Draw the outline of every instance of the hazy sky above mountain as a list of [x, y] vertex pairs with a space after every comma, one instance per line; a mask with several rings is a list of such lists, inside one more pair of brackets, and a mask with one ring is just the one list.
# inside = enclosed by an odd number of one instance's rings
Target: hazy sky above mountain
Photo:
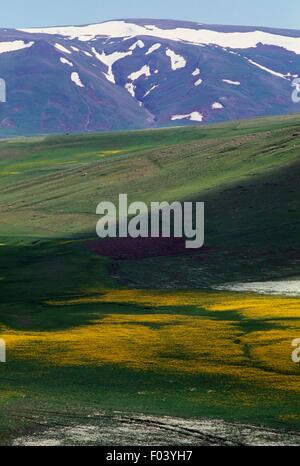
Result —
[[0, 21], [0, 27], [9, 27], [13, 28], [58, 25], [83, 24], [121, 18], [153, 18], [191, 20], [199, 22], [214, 24], [225, 24], [254, 25], [300, 29], [300, 0], [294, 0], [212, 0], [112, 0], [1, 0]]

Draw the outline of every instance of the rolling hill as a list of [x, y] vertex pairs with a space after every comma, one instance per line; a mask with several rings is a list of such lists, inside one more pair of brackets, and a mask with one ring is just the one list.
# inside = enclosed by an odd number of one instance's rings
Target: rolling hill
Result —
[[[133, 434], [138, 444], [144, 444], [146, 434], [157, 441], [183, 444], [231, 444], [298, 443], [299, 415], [296, 408], [299, 395], [299, 365], [291, 363], [291, 341], [299, 336], [299, 297], [258, 295], [214, 290], [218, 286], [229, 283], [299, 278], [300, 266], [299, 178], [300, 116], [265, 118], [216, 125], [123, 132], [11, 139], [0, 142], [0, 293], [0, 335], [7, 343], [7, 364], [0, 364], [0, 444], [36, 445], [91, 444], [130, 444]], [[96, 235], [96, 206], [102, 200], [114, 201], [121, 192], [128, 193], [130, 200], [197, 200], [206, 202], [206, 239], [204, 249], [190, 253], [172, 242], [136, 242], [100, 241]]]

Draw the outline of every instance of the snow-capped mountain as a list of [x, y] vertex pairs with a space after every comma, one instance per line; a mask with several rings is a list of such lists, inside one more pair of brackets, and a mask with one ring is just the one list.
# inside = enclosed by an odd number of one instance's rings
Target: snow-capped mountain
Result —
[[9, 29], [0, 29], [0, 77], [6, 81], [7, 101], [0, 104], [0, 135], [128, 129], [187, 124], [200, 124], [267, 115], [283, 114], [300, 110], [299, 104], [292, 103], [292, 80], [300, 74], [300, 31], [282, 30], [262, 28], [215, 26], [187, 22], [151, 20], [118, 20], [93, 25], [15, 30]]

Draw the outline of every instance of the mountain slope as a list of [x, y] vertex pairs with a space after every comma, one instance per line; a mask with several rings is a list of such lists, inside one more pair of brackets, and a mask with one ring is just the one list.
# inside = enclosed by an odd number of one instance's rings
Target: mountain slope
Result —
[[[7, 344], [7, 364], [1, 364], [0, 391], [0, 445], [11, 444], [17, 436], [17, 444], [74, 444], [129, 443], [126, 419], [134, 426], [137, 441], [149, 443], [149, 415], [192, 418], [195, 434], [207, 443], [198, 419], [210, 419], [209, 432], [225, 439], [221, 421], [236, 422], [241, 444], [250, 444], [254, 437], [260, 444], [266, 441], [262, 428], [242, 427], [240, 423], [299, 431], [299, 418], [295, 409], [300, 391], [300, 366], [291, 361], [292, 339], [300, 337], [299, 298], [213, 291], [213, 287], [225, 284], [299, 277], [300, 271], [300, 181], [300, 115], [199, 127], [172, 128], [148, 131], [26, 138], [0, 142], [0, 331]], [[128, 193], [130, 201], [197, 200], [206, 202], [205, 248], [189, 252], [175, 247], [172, 239], [155, 242], [120, 239], [99, 240], [96, 235], [96, 207], [101, 200], [116, 201], [121, 192]], [[180, 432], [176, 445], [196, 440]], [[281, 438], [283, 444], [298, 441], [291, 432]], [[160, 430], [160, 441], [169, 444], [168, 432]], [[125, 427], [116, 435], [116, 416]], [[272, 430], [272, 441], [279, 437]], [[169, 417], [168, 425], [175, 428]], [[236, 429], [230, 424], [231, 434]]]
[[7, 103], [0, 103], [0, 135], [28, 134], [145, 128], [183, 124], [207, 123], [267, 115], [285, 114], [299, 110], [299, 106], [291, 100], [291, 81], [300, 74], [300, 32], [262, 28], [211, 26], [175, 21], [141, 20], [121, 20], [86, 26], [15, 30], [0, 29], [0, 72], [7, 85]]

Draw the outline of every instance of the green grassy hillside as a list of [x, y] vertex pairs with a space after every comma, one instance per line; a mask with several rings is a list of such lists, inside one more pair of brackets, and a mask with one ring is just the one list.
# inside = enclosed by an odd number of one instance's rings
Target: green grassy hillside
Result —
[[[7, 364], [0, 364], [0, 441], [7, 444], [17, 435], [43, 429], [57, 421], [58, 412], [62, 423], [68, 423], [67, 411], [85, 419], [91, 409], [120, 410], [198, 417], [203, 416], [297, 429], [300, 419], [296, 404], [299, 397], [299, 366], [290, 362], [291, 340], [300, 336], [300, 307], [298, 298], [277, 298], [214, 292], [211, 286], [229, 282], [265, 280], [295, 276], [300, 274], [300, 115], [287, 117], [238, 122], [215, 126], [117, 133], [7, 140], [0, 141], [0, 336], [7, 341]], [[93, 248], [96, 237], [96, 206], [101, 200], [117, 201], [119, 193], [128, 193], [130, 201], [197, 200], [206, 202], [206, 241], [204, 249], [187, 254], [170, 252], [167, 244], [150, 254], [146, 246], [137, 254], [96, 254]], [[219, 339], [226, 342], [222, 355], [218, 354]]]

